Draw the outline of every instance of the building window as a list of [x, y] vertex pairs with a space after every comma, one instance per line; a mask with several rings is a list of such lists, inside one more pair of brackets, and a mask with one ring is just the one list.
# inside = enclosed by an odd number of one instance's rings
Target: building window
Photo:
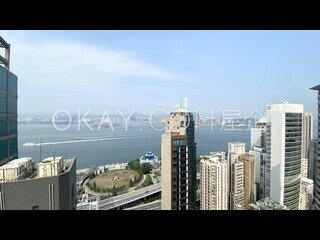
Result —
[[35, 205], [37, 206], [33, 206], [32, 209], [33, 210], [39, 210], [39, 205]]

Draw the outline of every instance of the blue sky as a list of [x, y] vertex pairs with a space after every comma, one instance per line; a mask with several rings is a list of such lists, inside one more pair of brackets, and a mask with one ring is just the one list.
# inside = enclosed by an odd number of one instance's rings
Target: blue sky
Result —
[[142, 113], [149, 113], [157, 109], [162, 109], [168, 112], [173, 110], [182, 97], [188, 97], [189, 110], [206, 113], [212, 110], [215, 115], [221, 115], [223, 110], [240, 110], [244, 116], [256, 109], [263, 113], [268, 104], [284, 101], [303, 104], [306, 111], [316, 112], [316, 93], [308, 88], [320, 83], [320, 31], [315, 31], [0, 31], [0, 35], [11, 44], [11, 69], [19, 78], [19, 114], [43, 113], [50, 114], [61, 108], [72, 112], [92, 110], [98, 114], [107, 109], [110, 113], [117, 109], [129, 113], [133, 109]]

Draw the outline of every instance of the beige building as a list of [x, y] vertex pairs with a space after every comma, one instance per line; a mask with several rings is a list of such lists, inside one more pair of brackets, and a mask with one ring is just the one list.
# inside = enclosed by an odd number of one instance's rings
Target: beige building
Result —
[[61, 157], [51, 157], [45, 158], [42, 162], [38, 164], [38, 177], [46, 177], [55, 176], [59, 174], [63, 171], [64, 167], [64, 164], [63, 157], [59, 156]]
[[235, 210], [240, 207], [245, 205], [244, 204], [244, 163], [237, 160], [231, 164], [231, 172], [230, 193], [230, 210]]
[[242, 142], [237, 141], [235, 142], [229, 142], [228, 145], [227, 166], [228, 164], [228, 191], [229, 199], [228, 204], [230, 204], [230, 200], [231, 196], [230, 195], [231, 191], [230, 187], [231, 177], [231, 167], [232, 163], [236, 161], [240, 155], [245, 153], [246, 144]]
[[215, 157], [209, 157], [211, 158], [201, 159], [200, 164], [200, 182], [201, 186], [200, 191], [200, 210], [228, 210], [228, 203], [227, 180], [227, 164], [226, 160]]
[[256, 196], [255, 195], [256, 191], [255, 186], [255, 159], [254, 155], [248, 154], [243, 154], [239, 156], [239, 161], [244, 163], [244, 204], [247, 205], [255, 201]]
[[299, 209], [302, 210], [312, 210], [313, 208], [313, 198], [314, 184], [313, 180], [305, 178], [302, 178], [301, 181], [300, 200], [299, 205]]
[[161, 173], [162, 177], [161, 182], [161, 210], [187, 210], [196, 209], [196, 145], [194, 141], [194, 126], [193, 115], [187, 111], [186, 106], [182, 106], [176, 111], [165, 117], [165, 128], [162, 135], [161, 150]]

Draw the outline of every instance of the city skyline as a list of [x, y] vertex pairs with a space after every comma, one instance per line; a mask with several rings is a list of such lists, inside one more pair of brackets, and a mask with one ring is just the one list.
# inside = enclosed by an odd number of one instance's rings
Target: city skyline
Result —
[[[76, 136], [71, 140], [40, 143], [39, 161], [34, 161], [33, 156], [21, 157], [18, 150], [17, 117], [17, 103], [18, 91], [17, 76], [12, 73], [11, 46], [0, 37], [2, 82], [1, 100], [3, 123], [3, 142], [1, 150], [2, 166], [0, 162], [0, 209], [26, 209], [33, 210], [50, 209], [91, 209], [104, 210], [134, 208], [157, 210], [206, 210], [232, 210], [267, 209], [310, 210], [314, 208], [319, 209], [318, 173], [319, 153], [315, 151], [315, 146], [310, 143], [312, 139], [312, 112], [307, 112], [304, 105], [285, 101], [275, 104], [267, 104], [264, 117], [257, 108], [245, 119], [255, 117], [257, 125], [250, 126], [251, 119], [247, 122], [250, 132], [250, 149], [245, 148], [247, 143], [237, 140], [237, 134], [232, 134], [233, 141], [228, 141], [228, 152], [211, 151], [209, 155], [197, 154], [200, 141], [195, 141], [196, 122], [193, 115], [199, 115], [199, 109], [194, 112], [188, 110], [187, 97], [178, 104], [175, 111], [165, 115], [161, 138], [161, 144], [157, 143], [153, 147], [161, 147], [161, 156], [159, 164], [153, 163], [153, 153], [149, 150], [145, 156], [149, 159], [146, 163], [142, 158], [114, 165], [91, 166], [76, 170], [76, 157], [81, 150], [69, 147], [65, 153], [43, 158], [41, 145], [66, 144], [76, 144], [84, 142], [122, 140], [131, 136], [116, 137]], [[187, 91], [192, 85], [184, 75], [181, 88], [177, 88], [175, 81], [180, 79], [181, 75], [173, 74], [141, 62], [133, 64], [133, 58], [112, 52], [102, 52], [76, 43], [61, 51], [67, 51], [69, 59], [59, 59], [64, 53], [46, 63], [48, 68], [42, 66], [40, 62], [38, 67], [48, 76], [53, 73], [57, 79], [67, 77], [72, 79], [77, 73], [79, 86], [87, 88], [89, 94], [95, 92], [95, 87], [102, 88], [99, 84], [79, 70], [86, 66], [71, 58], [85, 56], [90, 71], [99, 66], [112, 80], [131, 76], [170, 80], [170, 86], [161, 92], [170, 96], [176, 88], [189, 96]], [[68, 109], [70, 102], [77, 104], [78, 92], [69, 85], [61, 82], [62, 92], [58, 91], [57, 99], [65, 102], [64, 107], [55, 111], [54, 116], [59, 112], [65, 112], [69, 118], [68, 129], [72, 120]], [[38, 52], [36, 46], [30, 49], [35, 52], [34, 59], [38, 61], [60, 45], [50, 42], [49, 47]], [[228, 117], [242, 118], [240, 111], [230, 109], [222, 119], [220, 131], [229, 123]], [[246, 91], [244, 83], [238, 91], [244, 94], [239, 106], [261, 92]], [[73, 100], [63, 95], [63, 90], [75, 91]], [[26, 195], [23, 190], [25, 182], [26, 188], [35, 189], [35, 194]], [[119, 114], [123, 117], [118, 107], [126, 108], [126, 104], [118, 104], [113, 102], [110, 106], [116, 107]], [[148, 94], [143, 94], [132, 103], [145, 102]], [[148, 144], [135, 134], [140, 139], [135, 147]], [[31, 147], [37, 145], [33, 142], [27, 142], [22, 147]], [[41, 82], [50, 88], [50, 78]], [[123, 64], [118, 68], [112, 65], [114, 60], [119, 60], [116, 64]], [[65, 132], [55, 126], [56, 120], [53, 116], [52, 123], [58, 131]], [[20, 194], [28, 200], [14, 200]], [[159, 96], [154, 95], [145, 109]], [[82, 49], [94, 51], [87, 56]], [[60, 123], [65, 124], [64, 117], [58, 116]], [[133, 146], [131, 144], [125, 147], [132, 153]], [[203, 101], [203, 108], [208, 107], [210, 103]], [[142, 198], [144, 202], [143, 207], [137, 205]], [[124, 95], [132, 96], [132, 91], [128, 90]], [[320, 90], [318, 85], [308, 90]], [[69, 51], [75, 46], [76, 55]], [[109, 57], [110, 66], [103, 61]], [[87, 77], [87, 83], [81, 81], [83, 76]], [[118, 148], [124, 144], [115, 144], [113, 148]], [[53, 82], [55, 87], [59, 87], [59, 82]], [[278, 84], [278, 89], [288, 87]], [[148, 93], [153, 92], [150, 88], [144, 90]], [[63, 155], [75, 155], [65, 159]], [[57, 186], [62, 186], [55, 195]], [[164, 108], [166, 104], [155, 104]], [[193, 95], [200, 89], [193, 89]], [[92, 104], [94, 100], [89, 99], [88, 104]], [[113, 146], [107, 143], [103, 148]], [[35, 134], [38, 130], [33, 129], [31, 133]], [[25, 46], [16, 48], [27, 50]], [[319, 100], [318, 102], [318, 120], [319, 118]], [[311, 170], [316, 166], [315, 174]], [[51, 107], [47, 105], [47, 112], [55, 103]], [[36, 188], [41, 185], [43, 190]], [[152, 199], [151, 206], [147, 203]], [[97, 148], [96, 142], [92, 147]], [[50, 92], [56, 94], [55, 89]]]
[[[240, 110], [242, 114], [248, 115], [255, 109], [264, 114], [266, 105], [286, 101], [305, 105], [305, 111], [316, 113], [316, 107], [312, 102], [315, 94], [306, 87], [316, 85], [318, 70], [317, 66], [319, 49], [317, 43], [320, 36], [319, 31], [170, 31], [0, 31], [1, 35], [12, 45], [11, 60], [12, 70], [20, 77], [18, 110], [19, 114], [51, 114], [60, 109], [65, 109], [72, 112], [92, 110], [96, 113], [102, 112], [106, 109], [111, 112], [115, 109], [119, 109], [126, 113], [135, 108], [137, 112], [148, 113], [160, 108], [169, 113], [174, 109], [178, 98], [186, 96], [190, 100], [190, 109], [205, 113], [213, 110], [215, 116], [220, 115], [223, 110]], [[164, 94], [172, 89], [175, 91], [175, 96]], [[205, 95], [206, 101], [202, 100]]]

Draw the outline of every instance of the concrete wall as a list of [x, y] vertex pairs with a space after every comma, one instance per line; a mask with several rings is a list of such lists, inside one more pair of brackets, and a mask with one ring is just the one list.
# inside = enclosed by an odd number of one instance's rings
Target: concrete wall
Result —
[[49, 210], [49, 185], [53, 183], [54, 189], [53, 193], [54, 207], [55, 210], [71, 210], [75, 208], [76, 200], [76, 160], [74, 160], [68, 171], [55, 176], [16, 181], [0, 183], [0, 192], [2, 192], [3, 198], [3, 203], [5, 210], [32, 210], [34, 206], [39, 206], [39, 210]]

